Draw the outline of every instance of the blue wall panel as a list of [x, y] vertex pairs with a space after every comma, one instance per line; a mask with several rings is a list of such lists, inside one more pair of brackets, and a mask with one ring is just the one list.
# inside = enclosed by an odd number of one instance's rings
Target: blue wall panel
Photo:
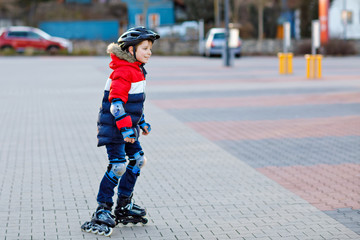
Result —
[[88, 4], [92, 3], [92, 0], [66, 0], [66, 3], [77, 3], [84, 4]]
[[[160, 15], [160, 25], [165, 25], [174, 24], [175, 22], [174, 8], [174, 4], [172, 0], [149, 0], [148, 4], [148, 15], [151, 14], [156, 13]], [[135, 0], [121, 0], [126, 3], [128, 8], [129, 23], [130, 27], [135, 25], [135, 15], [137, 14], [141, 14], [143, 11], [144, 3], [143, 1]]]
[[51, 35], [71, 39], [94, 40], [116, 41], [119, 36], [119, 25], [118, 21], [115, 20], [111, 21], [53, 21], [41, 22], [39, 28], [43, 30]]

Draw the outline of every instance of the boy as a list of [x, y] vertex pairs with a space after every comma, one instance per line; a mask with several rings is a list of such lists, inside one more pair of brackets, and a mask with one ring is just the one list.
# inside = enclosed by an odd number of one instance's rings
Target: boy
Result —
[[[148, 135], [151, 130], [150, 124], [146, 123], [143, 111], [145, 96], [145, 80], [146, 72], [143, 66], [147, 63], [151, 55], [151, 50], [153, 42], [161, 37], [158, 34], [143, 27], [136, 27], [130, 29], [121, 35], [117, 42], [109, 45], [107, 51], [110, 55], [112, 60], [109, 66], [113, 70], [106, 84], [98, 121], [98, 146], [105, 146], [108, 154], [109, 164], [106, 172], [100, 184], [99, 191], [97, 197], [98, 206], [90, 221], [83, 224], [81, 228], [86, 231], [101, 234], [108, 236], [112, 233], [112, 229], [119, 222], [125, 224], [130, 222], [135, 223], [141, 222], [145, 225], [147, 222], [145, 209], [133, 203], [132, 196], [133, 190], [141, 169], [144, 165], [146, 161], [142, 148], [138, 140], [140, 127], [143, 135]], [[113, 203], [114, 188], [118, 185], [118, 195], [117, 204], [114, 211], [115, 216], [111, 214]], [[128, 156], [129, 163], [124, 159]]]

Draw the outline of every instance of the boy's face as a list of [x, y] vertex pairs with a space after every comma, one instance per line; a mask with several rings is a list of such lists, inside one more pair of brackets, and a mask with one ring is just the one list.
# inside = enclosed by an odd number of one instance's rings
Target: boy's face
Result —
[[[137, 45], [136, 50], [136, 58], [139, 62], [143, 63], [147, 63], [152, 53], [151, 51], [152, 47], [152, 42], [148, 40], [146, 40]], [[129, 51], [132, 55], [133, 53], [132, 46], [130, 46]]]

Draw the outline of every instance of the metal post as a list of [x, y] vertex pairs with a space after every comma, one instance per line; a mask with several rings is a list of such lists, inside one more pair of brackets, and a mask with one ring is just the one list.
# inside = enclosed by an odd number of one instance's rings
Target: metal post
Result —
[[343, 9], [342, 13], [343, 27], [343, 39], [346, 40], [347, 38], [347, 23], [348, 13], [346, 7], [346, 0], [343, 0]]
[[284, 36], [283, 39], [283, 51], [284, 53], [288, 53], [288, 50], [291, 44], [291, 35], [290, 22], [284, 22], [283, 25]]
[[317, 50], [320, 46], [320, 24], [319, 20], [313, 20], [312, 23], [312, 54], [315, 55], [316, 53], [316, 48]]
[[225, 0], [225, 66], [230, 66], [230, 62], [229, 43], [229, 0]]
[[215, 25], [216, 27], [220, 27], [220, 0], [214, 0], [214, 7], [215, 21]]
[[204, 49], [204, 44], [205, 46], [204, 40], [205, 42], [204, 37], [204, 21], [202, 18], [199, 22], [199, 43], [198, 45], [199, 49], [199, 53], [201, 54], [205, 54]]
[[148, 15], [149, 2], [148, 0], [144, 0], [143, 7], [143, 13], [144, 21], [144, 25], [147, 29], [149, 27], [148, 25], [148, 21], [147, 16], [148, 18], [147, 14]]

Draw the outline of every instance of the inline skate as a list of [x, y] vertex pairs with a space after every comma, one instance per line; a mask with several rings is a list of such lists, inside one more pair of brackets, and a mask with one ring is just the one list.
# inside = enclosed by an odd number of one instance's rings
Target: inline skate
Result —
[[114, 212], [115, 213], [116, 223], [117, 224], [122, 223], [120, 224], [126, 225], [129, 223], [137, 224], [138, 223], [146, 224], [148, 221], [148, 219], [144, 217], [146, 214], [146, 210], [138, 205], [135, 204], [133, 198], [132, 200], [132, 195], [128, 197], [129, 196], [126, 196], [120, 195], [117, 201], [117, 205]]
[[81, 227], [82, 231], [90, 232], [95, 234], [109, 236], [112, 234], [113, 229], [116, 225], [115, 217], [111, 213], [111, 208], [110, 204], [102, 203], [103, 204], [99, 204], [98, 209], [97, 207], [96, 212], [93, 213], [91, 221], [88, 221], [84, 223]]

